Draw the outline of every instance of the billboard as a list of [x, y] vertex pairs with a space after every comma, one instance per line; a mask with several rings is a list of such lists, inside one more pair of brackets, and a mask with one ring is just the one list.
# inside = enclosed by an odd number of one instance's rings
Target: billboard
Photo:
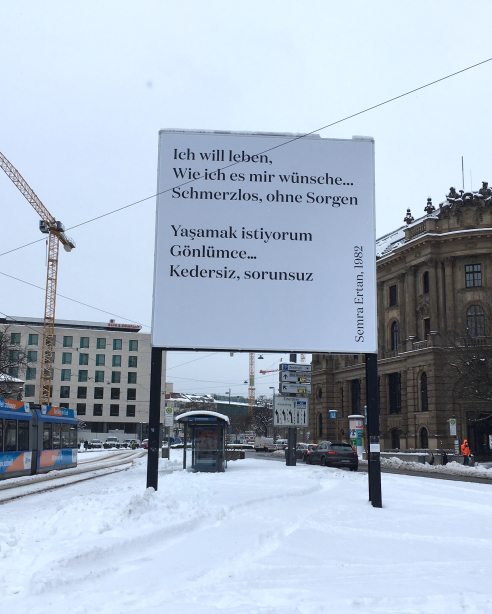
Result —
[[159, 135], [158, 184], [152, 332], [152, 346], [170, 349], [331, 352], [363, 353], [376, 351], [375, 236], [374, 215], [374, 141], [360, 136], [349, 140], [282, 135], [162, 130]]

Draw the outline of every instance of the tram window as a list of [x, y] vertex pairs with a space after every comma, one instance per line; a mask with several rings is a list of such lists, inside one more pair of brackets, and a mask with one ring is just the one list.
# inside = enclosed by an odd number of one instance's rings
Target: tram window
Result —
[[0, 419], [0, 452], [3, 452], [3, 443], [4, 425], [4, 420], [2, 419]]
[[65, 449], [70, 447], [69, 444], [69, 430], [70, 426], [67, 424], [62, 424], [61, 427], [61, 447]]
[[55, 423], [52, 425], [53, 433], [53, 449], [60, 449], [61, 447], [61, 433], [60, 424]]
[[43, 429], [43, 449], [45, 450], [52, 449], [52, 424], [50, 423], [45, 423]]
[[18, 451], [25, 451], [29, 450], [29, 425], [28, 421], [24, 420], [20, 420], [18, 424], [18, 448], [17, 446]]
[[69, 431], [69, 447], [72, 448], [77, 448], [77, 428], [72, 425], [68, 425]]
[[5, 452], [12, 451], [16, 451], [17, 437], [17, 420], [5, 420]]

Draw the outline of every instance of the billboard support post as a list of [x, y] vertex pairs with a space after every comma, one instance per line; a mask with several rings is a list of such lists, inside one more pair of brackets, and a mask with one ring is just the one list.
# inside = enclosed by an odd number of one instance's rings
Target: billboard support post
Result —
[[368, 470], [369, 499], [374, 507], [382, 508], [381, 480], [380, 455], [380, 441], [378, 379], [378, 375], [377, 354], [370, 354], [365, 354], [366, 376], [367, 418], [367, 425], [369, 441]]
[[[288, 427], [288, 444], [286, 458], [286, 466], [296, 466], [296, 456], [297, 434], [297, 429], [294, 427]], [[297, 363], [297, 353], [290, 353], [290, 363]]]
[[156, 347], [152, 347], [151, 352], [151, 367], [150, 390], [148, 451], [147, 474], [147, 488], [152, 487], [157, 491], [158, 487], [159, 439], [160, 415], [161, 391], [162, 363], [162, 348]]

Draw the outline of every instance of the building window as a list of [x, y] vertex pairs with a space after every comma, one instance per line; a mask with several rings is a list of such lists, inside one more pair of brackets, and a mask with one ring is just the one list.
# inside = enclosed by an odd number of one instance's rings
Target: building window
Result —
[[72, 364], [72, 354], [70, 353], [63, 352], [62, 355], [62, 364]]
[[138, 361], [138, 357], [136, 356], [129, 356], [128, 359], [128, 367], [131, 368], [137, 368]]
[[73, 345], [73, 337], [71, 336], [64, 336], [63, 339], [63, 347], [70, 347], [70, 349]]
[[481, 287], [482, 283], [481, 264], [476, 264], [474, 265], [465, 265], [465, 283], [466, 287]]
[[10, 362], [15, 362], [20, 360], [20, 351], [18, 350], [9, 350], [9, 358]]
[[20, 345], [21, 341], [21, 333], [11, 333], [10, 337], [11, 339], [11, 345]]
[[117, 404], [110, 404], [110, 416], [119, 416], [119, 405]]
[[475, 305], [470, 307], [467, 311], [467, 329], [469, 337], [485, 337], [485, 317], [484, 310], [479, 305]]
[[423, 275], [423, 294], [428, 294], [429, 292], [429, 272], [427, 271], [425, 271]]
[[83, 365], [84, 366], [88, 365], [89, 359], [89, 355], [85, 353], [80, 353], [79, 356], [79, 365]]
[[89, 337], [81, 337], [80, 340], [80, 348], [89, 348]]
[[127, 391], [127, 400], [136, 400], [136, 389], [132, 388], [128, 388]]
[[389, 306], [396, 306], [397, 304], [397, 285], [393, 285], [389, 287]]
[[84, 403], [77, 403], [76, 405], [77, 415], [86, 415], [86, 404]]
[[135, 417], [136, 413], [135, 412], [136, 406], [134, 405], [127, 405], [126, 410], [126, 416], [129, 417]]
[[35, 380], [36, 378], [36, 368], [28, 367], [26, 370], [26, 380]]
[[128, 384], [136, 384], [137, 382], [137, 373], [135, 372], [129, 372], [128, 375]]
[[93, 416], [102, 416], [103, 414], [103, 405], [101, 404], [94, 404], [93, 409]]
[[81, 387], [79, 386], [77, 390], [77, 398], [82, 399], [86, 399], [87, 397], [87, 387]]
[[64, 402], [59, 404], [60, 407], [63, 408], [69, 409], [69, 403], [66, 403]]
[[28, 345], [33, 346], [37, 346], [38, 344], [38, 334], [29, 334], [28, 337]]
[[120, 383], [121, 379], [121, 372], [116, 372], [114, 371], [112, 372], [111, 383]]
[[129, 351], [138, 351], [138, 340], [130, 340], [129, 343]]
[[69, 398], [70, 396], [70, 386], [61, 386], [60, 389], [60, 398]]
[[111, 399], [114, 400], [119, 400], [120, 398], [120, 388], [111, 388]]
[[113, 355], [112, 358], [112, 366], [115, 367], [121, 367], [121, 355]]
[[399, 430], [394, 428], [391, 432], [391, 448], [394, 449], [400, 449], [400, 443]]
[[428, 449], [428, 433], [427, 428], [423, 427], [420, 432], [420, 448], [423, 449]]
[[318, 437], [321, 438], [323, 434], [323, 420], [322, 415], [320, 412], [318, 415], [318, 425], [317, 423], [318, 431]]
[[105, 355], [103, 354], [96, 354], [96, 366], [105, 366]]
[[8, 370], [8, 375], [9, 375], [14, 378], [18, 378], [19, 372], [19, 371], [18, 367], [9, 367]]
[[98, 383], [103, 383], [104, 381], [104, 371], [95, 371], [95, 382]]
[[61, 381], [70, 381], [71, 377], [71, 370], [69, 369], [62, 369], [61, 372]]
[[421, 410], [424, 411], [428, 411], [428, 394], [427, 375], [424, 371], [421, 376]]
[[37, 362], [37, 351], [32, 351], [32, 350], [27, 352], [27, 362], [31, 363], [36, 362]]
[[396, 351], [398, 350], [399, 336], [399, 326], [397, 321], [394, 321], [391, 326], [391, 350]]
[[113, 339], [113, 349], [114, 351], [118, 351], [122, 350], [122, 340], [120, 339]]
[[25, 397], [34, 397], [35, 395], [35, 385], [26, 385], [25, 388]]
[[356, 380], [351, 380], [351, 396], [352, 404], [351, 408], [352, 414], [360, 414], [361, 408], [361, 383], [359, 379], [354, 379]]
[[106, 347], [106, 338], [97, 338], [96, 343], [96, 348], [99, 349], [105, 349]]
[[428, 318], [426, 318], [423, 320], [424, 324], [424, 339], [427, 341], [430, 335], [430, 319]]
[[392, 373], [388, 375], [389, 399], [389, 404], [390, 414], [401, 414], [401, 373]]
[[103, 399], [104, 388], [102, 387], [95, 387], [94, 390], [94, 399]]
[[78, 381], [81, 382], [87, 382], [88, 380], [88, 371], [86, 370], [79, 370], [78, 373]]

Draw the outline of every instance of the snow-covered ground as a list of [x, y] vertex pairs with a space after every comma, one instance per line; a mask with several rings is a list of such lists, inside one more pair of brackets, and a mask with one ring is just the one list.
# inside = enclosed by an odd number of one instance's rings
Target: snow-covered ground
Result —
[[180, 470], [180, 462], [160, 460], [159, 491], [145, 490], [146, 458], [141, 458], [130, 470], [47, 493], [35, 495], [0, 506], [0, 611], [10, 614], [127, 614], [204, 614], [220, 612], [227, 614], [409, 613], [454, 614], [492, 612], [492, 487], [483, 484], [443, 481], [383, 473], [383, 509], [374, 509], [367, 501], [367, 475], [301, 464], [295, 467], [255, 458], [232, 462], [225, 474], [195, 474]]

